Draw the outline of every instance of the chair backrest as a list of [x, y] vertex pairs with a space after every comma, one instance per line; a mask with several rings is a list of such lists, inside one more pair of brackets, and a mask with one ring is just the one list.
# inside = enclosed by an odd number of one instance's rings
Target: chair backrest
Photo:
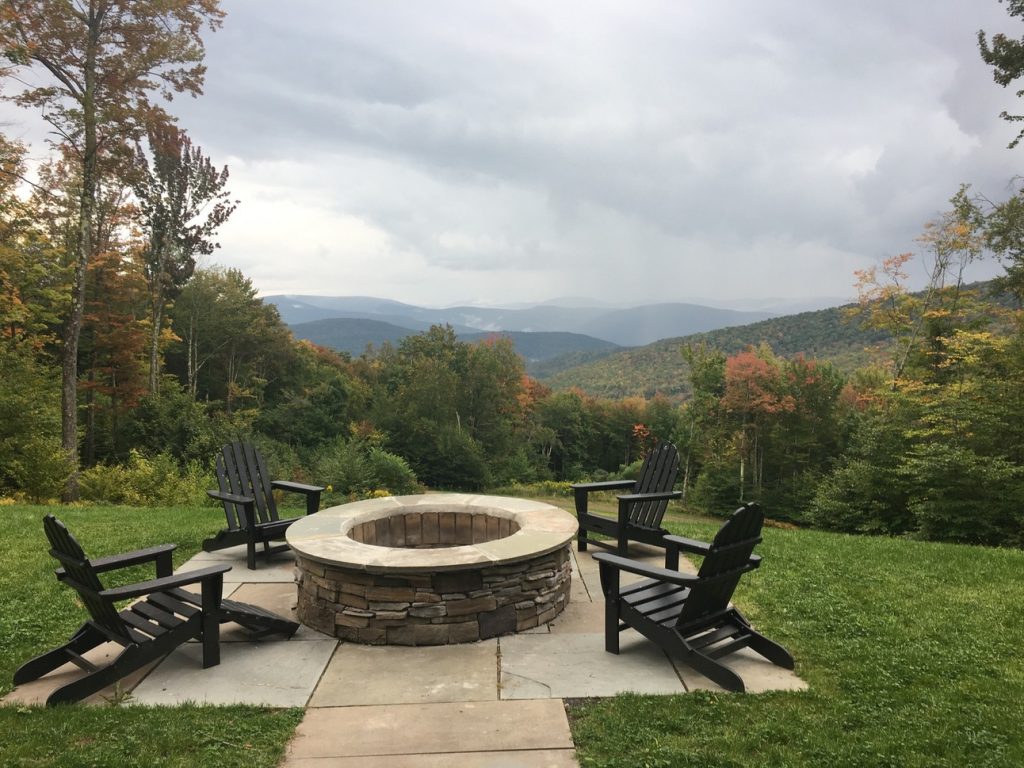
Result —
[[47, 514], [43, 521], [45, 534], [51, 546], [50, 554], [61, 563], [63, 574], [58, 571], [58, 579], [75, 589], [95, 624], [113, 638], [119, 638], [124, 641], [131, 642], [127, 628], [113, 604], [98, 595], [105, 588], [81, 546], [61, 521], [51, 514]]
[[[634, 493], [659, 493], [672, 491], [679, 472], [679, 461], [678, 452], [675, 445], [669, 442], [663, 442], [654, 447], [645, 458], [637, 481], [634, 486]], [[630, 522], [639, 526], [654, 529], [659, 528], [668, 506], [668, 499], [659, 501], [649, 501], [632, 505], [630, 512]]]
[[[263, 459], [256, 447], [250, 443], [235, 441], [224, 446], [217, 458], [216, 471], [220, 491], [236, 495], [251, 497], [255, 499], [255, 509], [258, 522], [266, 522], [275, 521], [279, 519], [271, 487], [271, 479]], [[237, 504], [224, 503], [228, 530], [236, 530], [244, 527], [245, 519], [241, 509]]]
[[681, 627], [725, 610], [742, 575], [758, 566], [750, 560], [755, 547], [761, 540], [763, 514], [758, 503], [749, 503], [735, 511], [719, 530], [705, 556], [697, 575], [700, 580], [692, 586], [678, 618], [677, 625]]

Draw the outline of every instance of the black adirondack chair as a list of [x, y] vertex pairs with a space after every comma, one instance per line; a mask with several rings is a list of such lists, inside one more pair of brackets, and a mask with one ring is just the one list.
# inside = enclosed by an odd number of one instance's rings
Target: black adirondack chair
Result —
[[[664, 442], [655, 447], [645, 458], [638, 480], [618, 480], [572, 485], [579, 524], [577, 535], [578, 551], [586, 551], [588, 543], [615, 550], [621, 556], [628, 555], [628, 541], [633, 540], [664, 547], [663, 538], [668, 532], [661, 525], [669, 500], [681, 497], [681, 492], [672, 490], [678, 474], [679, 462], [677, 449], [672, 443]], [[618, 515], [615, 519], [588, 512], [588, 500], [590, 492], [615, 490], [629, 489], [629, 493], [618, 496]], [[612, 542], [591, 538], [588, 534], [594, 532], [612, 537]]]
[[[204, 669], [220, 663], [219, 624], [235, 620], [256, 635], [280, 632], [290, 637], [299, 625], [253, 605], [222, 599], [223, 574], [232, 567], [222, 564], [177, 574], [172, 573], [172, 553], [177, 545], [169, 544], [92, 560], [58, 518], [48, 514], [43, 520], [51, 555], [62, 564], [55, 572], [58, 580], [74, 588], [90, 615], [67, 643], [24, 663], [14, 674], [15, 685], [35, 680], [71, 661], [88, 674], [54, 690], [47, 699], [47, 705], [77, 701], [105, 688], [151, 662], [165, 656], [181, 644], [193, 638], [201, 640]], [[104, 588], [98, 574], [145, 563], [155, 563], [156, 579], [110, 589]], [[82, 656], [90, 650], [112, 640], [124, 649], [111, 663], [98, 667]], [[143, 597], [124, 610], [118, 610], [116, 602]], [[194, 584], [200, 585], [200, 595], [182, 588]]]
[[256, 568], [256, 544], [262, 544], [265, 557], [269, 560], [271, 554], [288, 550], [287, 544], [270, 545], [272, 541], [282, 540], [288, 527], [296, 518], [280, 518], [273, 494], [273, 489], [304, 494], [306, 498], [306, 515], [318, 512], [322, 487], [287, 481], [271, 480], [264, 461], [258, 450], [251, 444], [236, 441], [224, 446], [217, 458], [216, 468], [219, 490], [207, 492], [209, 496], [223, 503], [228, 527], [201, 544], [206, 552], [243, 544], [247, 545], [247, 566], [251, 571]]
[[[598, 553], [593, 558], [599, 562], [601, 582], [606, 601], [605, 639], [607, 652], [619, 653], [619, 632], [632, 627], [724, 688], [739, 692], [745, 691], [742, 678], [717, 660], [746, 646], [780, 666], [793, 670], [794, 658], [781, 646], [755, 631], [743, 615], [729, 602], [741, 575], [760, 566], [760, 557], [751, 553], [760, 538], [763, 516], [758, 504], [748, 504], [734, 512], [710, 544], [674, 536], [666, 536], [666, 561], [678, 563], [678, 550], [704, 556], [697, 576], [679, 573], [675, 566], [660, 568], [610, 554]], [[648, 578], [625, 587], [619, 584], [622, 570]]]

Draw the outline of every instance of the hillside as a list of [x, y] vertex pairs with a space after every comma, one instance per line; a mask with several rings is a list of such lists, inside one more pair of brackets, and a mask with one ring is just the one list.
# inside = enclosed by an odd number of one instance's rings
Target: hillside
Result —
[[833, 362], [839, 369], [850, 371], [869, 362], [867, 348], [886, 340], [883, 332], [863, 330], [855, 321], [846, 320], [844, 308], [832, 308], [771, 319], [743, 326], [725, 328], [709, 332], [662, 340], [648, 345], [615, 352], [580, 364], [579, 357], [551, 360], [545, 364], [543, 382], [557, 389], [576, 387], [592, 395], [615, 398], [637, 395], [649, 397], [659, 393], [674, 398], [685, 398], [689, 393], [688, 368], [680, 352], [686, 345], [703, 343], [732, 355], [750, 345], [766, 343], [780, 356], [789, 357], [799, 354]]
[[[396, 344], [405, 337], [421, 331], [395, 325], [387, 321], [359, 318], [328, 318], [292, 325], [291, 329], [296, 338], [309, 340], [315, 344], [357, 356], [363, 353], [370, 344], [378, 348], [385, 342]], [[471, 343], [496, 336], [506, 337], [511, 340], [517, 353], [523, 357], [531, 374], [537, 375], [530, 366], [554, 358], [566, 358], [573, 355], [604, 354], [618, 350], [618, 346], [606, 341], [581, 334], [553, 332], [464, 332], [457, 332], [460, 339]]]
[[266, 303], [274, 304], [285, 323], [294, 327], [332, 318], [348, 318], [381, 322], [418, 332], [425, 330], [434, 324], [449, 324], [461, 335], [477, 332], [571, 333], [594, 337], [619, 346], [632, 346], [651, 343], [659, 339], [676, 337], [726, 327], [746, 324], [771, 317], [768, 312], [747, 312], [678, 302], [621, 308], [602, 306], [561, 306], [545, 304], [521, 308], [459, 306], [440, 309], [425, 308], [372, 297], [348, 297], [275, 295], [262, 298]]

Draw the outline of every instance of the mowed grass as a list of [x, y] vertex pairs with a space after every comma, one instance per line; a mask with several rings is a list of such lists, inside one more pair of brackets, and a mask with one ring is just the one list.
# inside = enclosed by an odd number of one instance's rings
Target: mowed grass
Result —
[[[734, 601], [757, 626], [795, 653], [798, 674], [810, 684], [807, 692], [748, 695], [699, 693], [669, 697], [626, 695], [614, 699], [570, 702], [573, 733], [583, 766], [1024, 766], [1024, 661], [1024, 552], [766, 528], [760, 550], [765, 564], [741, 582]], [[0, 764], [20, 766], [270, 766], [276, 764], [303, 712], [252, 707], [75, 707], [0, 707]], [[45, 507], [0, 507], [4, 558], [0, 563], [0, 692], [10, 691], [13, 671], [24, 659], [64, 641], [85, 616], [71, 591], [55, 582], [40, 523]], [[176, 564], [189, 557], [222, 524], [217, 509], [54, 508], [91, 555], [98, 556], [168, 541], [179, 542]], [[675, 513], [668, 524], [677, 533], [705, 539], [713, 535], [719, 522]], [[568, 510], [570, 499], [549, 500]]]
[[[250, 768], [277, 765], [302, 714], [302, 709], [276, 710], [257, 707], [184, 706], [180, 707], [106, 706], [25, 707], [12, 705], [0, 707], [0, 766], [236, 766]], [[0, 561], [0, 696], [11, 690], [14, 670], [25, 660], [66, 641], [87, 616], [72, 590], [57, 583], [40, 520], [49, 511], [63, 520], [92, 558], [168, 542], [179, 543], [174, 559], [176, 566], [199, 550], [201, 540], [223, 526], [223, 513], [216, 508], [164, 508], [0, 506], [2, 557]], [[152, 568], [141, 567], [110, 576], [107, 586], [153, 577]]]
[[[746, 695], [700, 693], [669, 697], [626, 695], [613, 699], [571, 703], [572, 726], [582, 766], [1021, 766], [1024, 759], [1024, 552], [892, 539], [847, 536], [813, 531], [766, 528], [758, 551], [765, 557], [762, 567], [743, 579], [733, 599], [756, 627], [791, 650], [809, 691]], [[717, 530], [718, 522], [668, 522], [675, 533], [707, 540]]]

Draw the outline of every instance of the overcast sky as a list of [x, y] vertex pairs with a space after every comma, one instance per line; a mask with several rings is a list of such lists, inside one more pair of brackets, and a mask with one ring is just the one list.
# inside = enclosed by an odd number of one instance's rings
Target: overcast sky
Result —
[[1024, 111], [1024, 104], [996, 84], [977, 53], [976, 30], [1024, 35], [1024, 28], [995, 0], [863, 0], [857, 3], [744, 0], [729, 2], [565, 2], [221, 0], [227, 15], [222, 30], [209, 36], [205, 96], [174, 101], [170, 109], [214, 162], [230, 166], [230, 188], [242, 204], [220, 234], [221, 247], [209, 262], [240, 268], [264, 294], [374, 295], [433, 307], [461, 303], [506, 304], [573, 295], [620, 303], [700, 300], [708, 303], [853, 295], [853, 271], [918, 246], [914, 239], [965, 181], [992, 198], [1003, 198], [1024, 160], [1024, 151], [1005, 148], [1018, 129], [998, 118], [1000, 110]]

